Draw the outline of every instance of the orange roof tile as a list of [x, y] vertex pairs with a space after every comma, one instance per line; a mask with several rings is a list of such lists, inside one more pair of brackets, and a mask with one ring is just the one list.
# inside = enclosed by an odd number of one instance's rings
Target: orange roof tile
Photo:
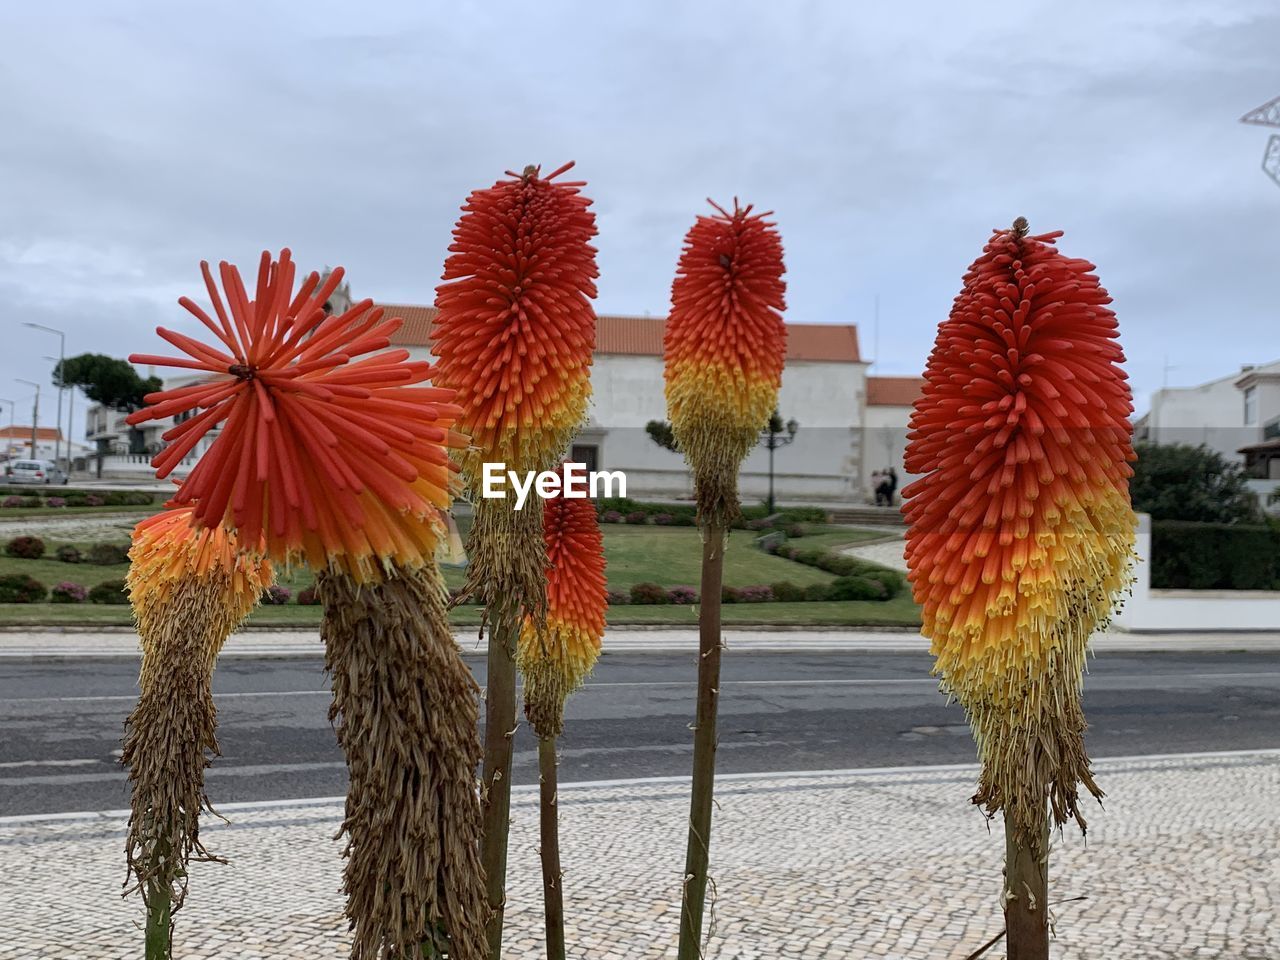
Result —
[[910, 406], [921, 395], [924, 382], [923, 377], [907, 376], [887, 376], [883, 377], [871, 376], [867, 378], [867, 388], [866, 405], [871, 406]]
[[[18, 439], [29, 443], [31, 438], [31, 427], [15, 425], [14, 427], [0, 427], [0, 439]], [[58, 428], [40, 427], [37, 430], [37, 440], [59, 441], [62, 435]]]
[[[787, 360], [795, 361], [861, 362], [855, 325], [811, 324], [787, 323]], [[661, 356], [665, 318], [599, 315], [597, 326], [596, 354]], [[406, 323], [392, 339], [394, 345], [406, 347], [430, 345], [430, 331], [436, 312], [434, 307], [407, 305], [379, 304], [389, 316], [401, 316]]]

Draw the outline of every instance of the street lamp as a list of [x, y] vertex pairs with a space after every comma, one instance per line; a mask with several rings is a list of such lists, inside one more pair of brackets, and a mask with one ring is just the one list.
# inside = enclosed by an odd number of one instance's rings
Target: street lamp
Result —
[[[59, 374], [61, 374], [61, 365], [65, 357], [65, 332], [36, 322], [23, 322], [24, 326], [57, 335], [60, 340], [59, 367]], [[62, 419], [62, 401], [63, 387], [59, 384], [58, 393], [57, 423], [59, 435], [55, 440], [55, 461], [60, 467]], [[70, 450], [68, 445], [68, 470], [69, 468]]]
[[775, 508], [774, 485], [774, 451], [793, 442], [798, 431], [798, 422], [792, 417], [784, 425], [776, 409], [770, 417], [767, 427], [761, 431], [760, 442], [765, 445], [769, 452], [769, 470], [768, 515], [773, 515]]
[[[67, 463], [66, 474], [70, 475], [72, 471], [72, 461], [73, 457], [72, 442], [74, 427], [74, 398], [75, 390], [73, 386], [68, 392], [67, 429], [64, 435], [65, 441], [65, 451]], [[59, 364], [59, 372], [61, 369], [61, 359], [46, 355], [42, 358]], [[58, 390], [60, 399], [63, 388], [61, 385]], [[62, 433], [61, 425], [59, 425], [59, 433]]]
[[39, 400], [40, 388], [40, 384], [36, 382], [16, 377], [14, 381], [35, 387], [35, 394], [33, 406], [33, 421], [31, 431], [31, 459], [37, 459]]

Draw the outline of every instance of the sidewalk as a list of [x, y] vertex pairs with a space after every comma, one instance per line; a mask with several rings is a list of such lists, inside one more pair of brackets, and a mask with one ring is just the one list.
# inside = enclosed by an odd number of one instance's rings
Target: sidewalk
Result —
[[[813, 652], [928, 653], [929, 642], [914, 632], [889, 630], [825, 629], [727, 629], [723, 635], [729, 652]], [[0, 660], [129, 659], [140, 656], [137, 637], [129, 630], [40, 630], [36, 632], [0, 631]], [[1185, 652], [1250, 651], [1280, 653], [1280, 633], [1191, 633], [1131, 634], [1115, 632], [1095, 637], [1092, 650], [1097, 657], [1112, 652]], [[282, 658], [315, 658], [324, 656], [318, 630], [252, 630], [234, 634], [226, 643], [221, 657]], [[603, 653], [694, 653], [698, 647], [696, 628], [658, 629], [615, 627], [608, 630], [603, 642]], [[483, 646], [477, 638], [478, 627], [454, 633], [465, 654], [481, 654]]]
[[[720, 778], [713, 845], [714, 927], [706, 955], [717, 960], [863, 960], [962, 960], [1000, 930], [1001, 824], [987, 823], [971, 803], [974, 768], [923, 768]], [[1105, 809], [1093, 809], [1087, 846], [1074, 828], [1056, 839], [1051, 871], [1057, 960], [1169, 960], [1273, 960], [1280, 955], [1280, 825], [1280, 751], [1106, 760], [1095, 765], [1108, 796]], [[340, 960], [349, 947], [341, 912], [340, 803], [335, 800], [227, 807], [230, 826], [209, 818], [201, 839], [231, 863], [194, 865], [188, 903], [176, 917], [176, 960]], [[658, 780], [562, 786], [560, 804], [569, 955], [597, 960], [667, 960], [674, 957], [688, 792], [684, 781]], [[7, 883], [0, 960], [120, 960], [140, 956], [141, 903], [121, 900], [124, 818], [114, 815], [0, 822], [0, 873]], [[542, 956], [536, 794], [518, 789], [514, 804], [506, 952], [521, 960]], [[998, 946], [984, 960], [1004, 960]]]

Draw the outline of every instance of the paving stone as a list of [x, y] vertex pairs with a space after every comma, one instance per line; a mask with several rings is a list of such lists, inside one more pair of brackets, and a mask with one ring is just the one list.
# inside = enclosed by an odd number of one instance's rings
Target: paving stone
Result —
[[[717, 960], [911, 958], [962, 960], [1000, 929], [1001, 825], [987, 822], [970, 803], [972, 772], [923, 768], [919, 772], [772, 777], [722, 782], [712, 844], [715, 890], [706, 956]], [[1280, 817], [1280, 755], [1254, 754], [1211, 758], [1099, 762], [1097, 776], [1109, 793], [1105, 809], [1092, 815], [1087, 843], [1071, 829], [1055, 837], [1052, 866], [1056, 960], [1211, 958], [1218, 960], [1280, 959]], [[175, 960], [342, 959], [350, 945], [341, 913], [339, 844], [332, 839], [342, 811], [335, 805], [303, 805], [235, 810], [230, 825], [211, 819], [201, 834], [209, 849], [232, 862], [193, 866], [188, 902], [176, 917]], [[688, 798], [680, 785], [562, 788], [562, 855], [566, 869], [567, 932], [572, 955], [609, 960], [663, 960], [674, 957]], [[0, 876], [5, 877], [0, 960], [130, 960], [140, 955], [141, 902], [123, 899], [123, 822], [101, 817], [0, 824]], [[513, 958], [542, 956], [536, 798], [524, 792], [514, 800], [507, 940]], [[997, 947], [985, 959], [1004, 960]]]

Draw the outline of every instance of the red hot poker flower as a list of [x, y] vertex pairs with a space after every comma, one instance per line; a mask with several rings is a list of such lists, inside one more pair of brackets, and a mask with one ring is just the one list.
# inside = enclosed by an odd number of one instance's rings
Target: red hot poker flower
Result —
[[595, 342], [595, 316], [590, 300], [596, 296], [595, 219], [579, 182], [551, 182], [574, 165], [570, 162], [543, 178], [535, 165], [470, 195], [456, 226], [435, 302], [439, 312], [433, 332], [433, 353], [440, 358], [432, 382], [457, 390], [457, 401], [465, 411], [459, 427], [470, 435], [481, 460], [504, 462], [517, 471], [553, 469], [584, 416], [590, 392], [589, 374]]
[[162, 436], [170, 445], [152, 460], [159, 477], [166, 477], [211, 429], [220, 431], [172, 502], [192, 505], [195, 522], [203, 526], [230, 525], [246, 543], [263, 537], [275, 559], [301, 558], [320, 569], [335, 563], [360, 580], [377, 578], [376, 558], [414, 567], [431, 560], [436, 542], [439, 510], [451, 504], [448, 447], [465, 446], [466, 440], [451, 429], [461, 412], [448, 388], [417, 386], [431, 377], [429, 363], [409, 362], [407, 350], [385, 350], [402, 322], [364, 300], [340, 315], [326, 317], [323, 306], [344, 276], [339, 267], [324, 282], [313, 272], [294, 294], [295, 267], [286, 248], [277, 262], [263, 252], [252, 301], [236, 268], [224, 262], [218, 265], [225, 301], [206, 262], [200, 265], [215, 317], [184, 296], [179, 302], [214, 335], [208, 343], [159, 327], [159, 335], [187, 355], [183, 358], [133, 355], [130, 361], [208, 372], [207, 380], [147, 396], [149, 406], [127, 417], [131, 424], [194, 413]]

